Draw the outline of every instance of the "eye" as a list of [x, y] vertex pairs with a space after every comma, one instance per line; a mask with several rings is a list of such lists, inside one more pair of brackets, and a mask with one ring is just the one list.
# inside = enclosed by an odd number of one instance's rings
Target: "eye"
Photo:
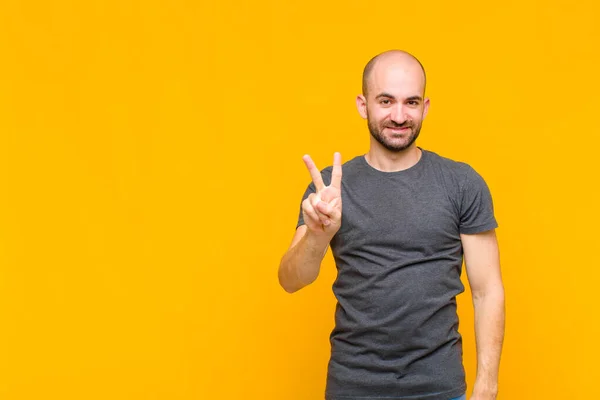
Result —
[[390, 100], [388, 99], [384, 99], [380, 101], [380, 103], [386, 105], [390, 104]]
[[409, 104], [413, 105], [417, 105], [419, 104], [418, 101], [416, 101], [412, 100], [414, 101], [409, 101]]

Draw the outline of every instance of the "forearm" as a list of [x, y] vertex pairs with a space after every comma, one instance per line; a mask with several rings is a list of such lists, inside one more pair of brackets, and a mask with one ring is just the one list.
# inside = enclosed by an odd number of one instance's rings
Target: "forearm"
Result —
[[483, 398], [495, 399], [498, 389], [498, 381], [499, 367], [504, 335], [505, 317], [505, 312], [504, 291], [502, 285], [479, 295], [475, 294], [473, 298], [475, 322], [475, 329], [477, 356], [477, 371], [473, 394], [479, 395]]
[[320, 266], [329, 245], [329, 239], [323, 236], [316, 236], [307, 231], [298, 243], [286, 252], [282, 258], [279, 268], [278, 276], [280, 284], [287, 292], [292, 293], [313, 282], [317, 277], [320, 270]]

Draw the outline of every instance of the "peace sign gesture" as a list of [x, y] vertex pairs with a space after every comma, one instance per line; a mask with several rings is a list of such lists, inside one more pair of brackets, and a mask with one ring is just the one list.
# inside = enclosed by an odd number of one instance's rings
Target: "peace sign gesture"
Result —
[[341, 191], [342, 168], [341, 163], [341, 154], [336, 152], [334, 155], [334, 160], [330, 185], [325, 186], [320, 172], [308, 154], [303, 159], [310, 173], [316, 192], [311, 194], [302, 202], [302, 208], [304, 221], [309, 231], [316, 235], [333, 237], [339, 229], [341, 225], [342, 206]]

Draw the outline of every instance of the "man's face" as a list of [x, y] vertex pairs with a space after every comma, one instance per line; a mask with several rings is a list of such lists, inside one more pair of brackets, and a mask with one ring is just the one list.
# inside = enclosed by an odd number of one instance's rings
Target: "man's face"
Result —
[[367, 118], [369, 131], [375, 140], [389, 151], [400, 152], [410, 147], [415, 141], [419, 135], [423, 120], [427, 112], [429, 99], [423, 99], [424, 80], [420, 69], [394, 66], [386, 67], [377, 65], [371, 73], [367, 98], [359, 96], [358, 106], [363, 118]]

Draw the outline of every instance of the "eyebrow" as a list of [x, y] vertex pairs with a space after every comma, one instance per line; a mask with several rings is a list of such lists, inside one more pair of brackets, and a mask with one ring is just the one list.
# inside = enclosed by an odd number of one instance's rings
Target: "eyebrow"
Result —
[[[378, 99], [382, 97], [385, 97], [393, 99], [396, 98], [392, 95], [384, 92], [376, 96], [376, 99]], [[422, 97], [417, 95], [409, 97], [405, 100], [409, 101], [414, 100], [422, 101]]]
[[383, 92], [385, 93], [382, 93], [376, 96], [376, 99], [383, 97], [394, 98], [394, 96], [390, 94]]

